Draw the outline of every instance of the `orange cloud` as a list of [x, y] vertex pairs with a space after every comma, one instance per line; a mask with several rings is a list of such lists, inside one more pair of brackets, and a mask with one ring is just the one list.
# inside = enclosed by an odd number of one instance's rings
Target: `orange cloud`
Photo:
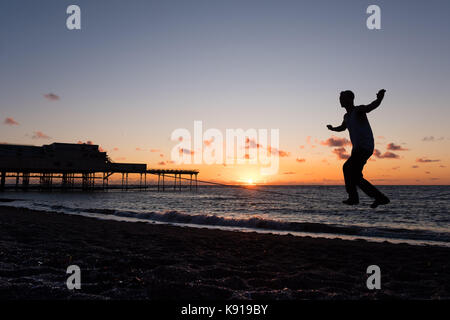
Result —
[[400, 157], [400, 156], [392, 152], [388, 151], [382, 154], [378, 149], [375, 149], [373, 155], [378, 158], [383, 159], [399, 159]]
[[272, 154], [277, 155], [280, 157], [288, 157], [290, 156], [290, 152], [285, 151], [281, 150], [279, 150], [270, 146], [268, 147], [267, 148], [268, 152]]
[[347, 145], [351, 145], [351, 143], [348, 139], [344, 138], [340, 138], [336, 137], [333, 136], [324, 141], [321, 141], [320, 144], [325, 146], [332, 147], [343, 147]]
[[407, 151], [410, 150], [402, 147], [402, 146], [394, 144], [395, 143], [389, 143], [387, 146], [387, 150], [398, 151]]
[[302, 158], [296, 158], [296, 162], [302, 163], [306, 161], [306, 159]]
[[83, 144], [91, 145], [95, 144], [91, 141], [89, 140], [86, 142], [78, 141], [77, 144]]
[[204, 140], [204, 145], [208, 147], [213, 143], [214, 139], [214, 137], [210, 137], [212, 138], [208, 140]]
[[350, 156], [351, 155], [347, 154], [346, 149], [344, 147], [340, 147], [338, 148], [334, 148], [332, 152], [336, 155], [339, 160], [345, 160], [349, 158]]
[[[272, 154], [277, 155], [280, 157], [288, 157], [290, 156], [290, 152], [289, 152], [282, 150], [277, 149], [270, 146], [268, 146], [267, 149], [268, 152]], [[254, 139], [246, 138], [246, 148], [263, 148], [263, 145], [260, 144], [255, 141]], [[248, 157], [245, 158], [248, 159]]]
[[38, 131], [34, 132], [34, 133], [32, 137], [34, 139], [50, 139], [50, 137], [42, 132], [41, 131]]
[[423, 158], [420, 158], [416, 159], [416, 162], [421, 163], [426, 163], [439, 162], [442, 160], [436, 159], [429, 159]]
[[183, 154], [193, 155], [194, 153], [195, 152], [188, 149], [182, 148], [180, 148], [179, 151], [180, 155], [181, 154], [185, 153]]
[[259, 148], [263, 146], [261, 145], [254, 140], [255, 139], [246, 138], [245, 144], [246, 142], [246, 148]]
[[19, 125], [19, 123], [17, 121], [10, 117], [9, 117], [4, 120], [4, 124], [9, 125]]

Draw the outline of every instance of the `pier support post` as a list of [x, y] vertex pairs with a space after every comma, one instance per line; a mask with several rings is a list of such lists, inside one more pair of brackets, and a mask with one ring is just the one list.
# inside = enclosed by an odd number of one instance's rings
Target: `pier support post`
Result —
[[28, 188], [30, 180], [30, 173], [28, 172], [23, 172], [25, 173], [21, 173], [23, 174], [22, 183], [22, 187], [25, 191]]
[[87, 190], [88, 186], [88, 180], [89, 178], [87, 173], [83, 173], [82, 176], [82, 190]]
[[15, 189], [17, 190], [19, 186], [19, 184], [20, 172], [17, 172], [16, 175], [16, 180]]
[[6, 177], [6, 172], [4, 171], [2, 171], [1, 174], [0, 190], [1, 191], [3, 191], [5, 189]]
[[67, 189], [68, 185], [68, 175], [67, 173], [63, 173], [62, 176], [62, 180], [61, 185], [63, 190]]

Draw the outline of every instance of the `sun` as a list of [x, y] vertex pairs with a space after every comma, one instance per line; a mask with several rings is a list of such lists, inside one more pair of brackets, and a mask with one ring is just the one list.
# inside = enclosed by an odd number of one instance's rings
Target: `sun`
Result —
[[248, 179], [247, 182], [248, 185], [254, 185], [254, 183], [253, 179]]

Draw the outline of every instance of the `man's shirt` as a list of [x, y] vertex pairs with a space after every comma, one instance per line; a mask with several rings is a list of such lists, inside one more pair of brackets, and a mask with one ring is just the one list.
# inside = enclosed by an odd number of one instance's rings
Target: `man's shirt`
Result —
[[350, 135], [350, 139], [354, 148], [361, 148], [371, 152], [373, 152], [374, 148], [374, 140], [373, 135], [369, 121], [365, 112], [359, 111], [357, 105], [352, 111], [344, 115], [344, 121], [346, 125]]

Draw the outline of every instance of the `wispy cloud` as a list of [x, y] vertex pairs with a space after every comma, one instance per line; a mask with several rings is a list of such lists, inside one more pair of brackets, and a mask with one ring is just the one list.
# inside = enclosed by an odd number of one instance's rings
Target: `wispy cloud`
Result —
[[[278, 149], [271, 146], [269, 146], [266, 148], [268, 153], [271, 154], [276, 155], [280, 157], [288, 157], [290, 156], [290, 152]], [[264, 148], [263, 145], [262, 145], [258, 143], [253, 139], [247, 138], [245, 142], [245, 148], [248, 149], [255, 149]], [[249, 159], [248, 155], [247, 157], [246, 155], [246, 159]]]
[[422, 141], [429, 142], [439, 141], [444, 140], [444, 137], [441, 137], [437, 138], [433, 136], [427, 136], [423, 138]]
[[78, 141], [77, 144], [84, 144], [91, 145], [95, 144], [91, 141], [89, 140], [85, 142], [81, 141]]
[[403, 146], [397, 145], [394, 143], [389, 143], [387, 146], [387, 150], [396, 151], [407, 151], [410, 150], [402, 147]]
[[40, 131], [36, 131], [35, 133], [34, 131], [32, 138], [35, 139], [50, 139], [50, 137], [42, 132]]
[[388, 151], [384, 152], [386, 153], [382, 153], [377, 149], [375, 149], [373, 155], [378, 158], [381, 159], [399, 159], [400, 157], [400, 156], [392, 152]]
[[246, 143], [246, 148], [258, 148], [262, 147], [262, 145], [256, 142], [254, 139], [246, 138], [245, 145]]
[[335, 137], [333, 136], [324, 141], [321, 141], [320, 144], [325, 146], [332, 147], [345, 147], [343, 146], [351, 145], [351, 143], [348, 139], [344, 138]]
[[347, 150], [343, 147], [338, 147], [340, 148], [334, 148], [332, 152], [336, 155], [339, 160], [345, 160], [349, 158], [351, 156], [345, 151]]
[[307, 160], [303, 158], [296, 158], [296, 162], [303, 163]]
[[204, 140], [204, 142], [203, 142], [206, 147], [209, 147], [214, 141], [214, 137], [212, 137], [208, 140]]
[[10, 117], [8, 117], [4, 120], [4, 124], [12, 126], [17, 125], [19, 125], [19, 123], [14, 119]]
[[44, 96], [47, 100], [52, 101], [56, 101], [60, 100], [60, 97], [57, 95], [53, 93], [46, 93], [48, 94], [44, 94]]
[[175, 162], [171, 160], [167, 161], [161, 161], [156, 164], [161, 165], [163, 166], [164, 165], [170, 164], [174, 164]]
[[290, 152], [289, 152], [282, 150], [277, 149], [270, 146], [267, 147], [268, 152], [274, 155], [278, 155], [280, 157], [288, 157], [290, 156]]
[[420, 158], [416, 159], [416, 162], [421, 163], [428, 163], [439, 162], [442, 160], [436, 159], [429, 159], [423, 158]]
[[180, 154], [194, 155], [194, 151], [188, 150], [190, 149], [180, 148], [179, 151]]

